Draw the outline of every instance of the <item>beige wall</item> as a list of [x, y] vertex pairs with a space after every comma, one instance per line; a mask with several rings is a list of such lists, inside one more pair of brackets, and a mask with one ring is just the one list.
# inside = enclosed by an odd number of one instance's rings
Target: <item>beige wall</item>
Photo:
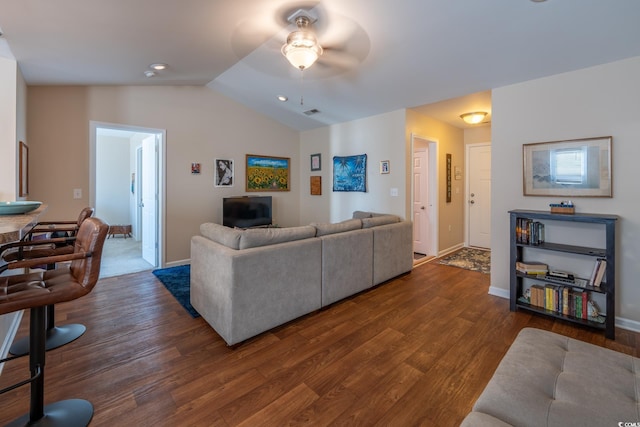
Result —
[[524, 197], [522, 193], [522, 144], [589, 137], [612, 136], [613, 198], [573, 198], [577, 212], [616, 214], [620, 216], [617, 240], [617, 286], [616, 291], [617, 325], [640, 330], [640, 288], [637, 284], [640, 273], [640, 215], [638, 211], [639, 194], [637, 173], [640, 154], [640, 123], [638, 119], [640, 92], [640, 57], [621, 61], [495, 89], [492, 95], [492, 180], [493, 186], [492, 209], [492, 260], [491, 293], [509, 295], [509, 209], [527, 209], [548, 210], [550, 202], [557, 202], [562, 198], [536, 197]]
[[[453, 181], [452, 198], [450, 203], [446, 203], [446, 154], [451, 153], [453, 166], [460, 166], [464, 171], [464, 135], [462, 130], [433, 118], [422, 115], [412, 110], [407, 110], [406, 131], [406, 144], [408, 153], [406, 159], [407, 169], [411, 163], [411, 134], [437, 141], [438, 149], [438, 216], [439, 220], [438, 237], [438, 253], [443, 252], [464, 244], [464, 193], [463, 180]], [[407, 203], [407, 211], [410, 211], [410, 171], [408, 171], [406, 179]]]
[[469, 144], [484, 143], [491, 142], [491, 124], [476, 127], [464, 129], [464, 145]]
[[[166, 129], [166, 215], [165, 244], [166, 262], [170, 263], [190, 259], [190, 238], [199, 232], [199, 224], [210, 221], [221, 222], [222, 211], [221, 202], [224, 196], [245, 195], [245, 154], [256, 154], [291, 157], [291, 192], [269, 192], [274, 198], [274, 221], [283, 226], [297, 225], [299, 221], [299, 142], [298, 133], [235, 102], [205, 87], [51, 87], [31, 86], [28, 91], [28, 129], [32, 162], [31, 199], [44, 201], [50, 206], [46, 219], [76, 218], [79, 211], [89, 204], [89, 122], [93, 121], [161, 129]], [[213, 158], [230, 158], [235, 160], [235, 186], [230, 188], [215, 188], [213, 180]], [[192, 175], [190, 169], [191, 162], [200, 162], [203, 169], [201, 175]], [[73, 188], [83, 189], [83, 199], [73, 200]]]

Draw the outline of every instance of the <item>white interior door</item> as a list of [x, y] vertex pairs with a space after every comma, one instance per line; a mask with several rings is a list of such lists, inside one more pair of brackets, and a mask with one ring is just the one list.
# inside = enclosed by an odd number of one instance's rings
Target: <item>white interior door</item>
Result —
[[413, 162], [413, 226], [414, 252], [427, 255], [429, 251], [430, 214], [429, 188], [428, 179], [428, 154], [427, 147], [414, 147]]
[[157, 148], [156, 135], [151, 135], [142, 141], [142, 168], [141, 172], [142, 184], [141, 198], [142, 202], [142, 256], [144, 260], [157, 267], [157, 239], [158, 193], [157, 169], [158, 161], [158, 152]]
[[485, 248], [490, 248], [491, 224], [491, 144], [475, 144], [468, 146], [468, 215], [468, 241], [470, 246]]

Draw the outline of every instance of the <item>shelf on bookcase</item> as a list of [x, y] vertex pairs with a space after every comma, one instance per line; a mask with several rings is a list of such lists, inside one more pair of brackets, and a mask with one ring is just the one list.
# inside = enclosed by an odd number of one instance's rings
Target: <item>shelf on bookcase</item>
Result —
[[555, 285], [564, 286], [575, 288], [583, 289], [587, 291], [599, 293], [606, 294], [606, 284], [604, 283], [599, 287], [595, 287], [591, 285], [581, 285], [573, 283], [568, 283], [547, 278], [546, 276], [541, 276], [531, 275], [524, 273], [520, 272], [516, 272], [516, 276], [519, 277], [524, 278]]
[[550, 250], [558, 252], [562, 252], [578, 254], [591, 256], [598, 257], [606, 257], [606, 250], [604, 249], [588, 247], [546, 242], [541, 243], [537, 245], [533, 245], [524, 243], [516, 242], [516, 245], [521, 247], [534, 248], [546, 250]]
[[[583, 319], [572, 316], [565, 315], [561, 313], [545, 309], [541, 307], [537, 307], [527, 303], [521, 301], [517, 301], [516, 305], [520, 308], [534, 312], [550, 316], [560, 319], [569, 321], [575, 323], [584, 325], [600, 329], [605, 329], [606, 325], [606, 321], [602, 323], [586, 319]], [[601, 317], [606, 318], [606, 316], [601, 315]]]

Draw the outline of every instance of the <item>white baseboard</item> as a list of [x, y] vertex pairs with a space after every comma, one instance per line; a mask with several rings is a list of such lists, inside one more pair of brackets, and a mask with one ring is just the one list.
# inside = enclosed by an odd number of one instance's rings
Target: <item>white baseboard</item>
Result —
[[464, 247], [464, 243], [460, 243], [460, 244], [455, 245], [446, 249], [439, 251], [437, 257], [442, 257], [447, 255], [460, 249]]
[[[4, 339], [0, 348], [0, 359], [3, 359], [7, 357], [10, 348], [16, 335], [21, 321], [23, 316], [24, 310], [21, 310], [16, 312], [5, 314], [5, 319], [3, 319], [9, 326], [7, 331], [4, 337]], [[1, 375], [4, 366], [3, 362], [0, 366], [0, 373]]]
[[507, 299], [510, 299], [510, 290], [496, 287], [490, 285], [489, 292], [487, 292], [491, 295], [496, 296]]
[[177, 266], [186, 265], [190, 264], [190, 259], [183, 259], [185, 260], [180, 260], [176, 261], [168, 262], [165, 264], [165, 268], [173, 267]]

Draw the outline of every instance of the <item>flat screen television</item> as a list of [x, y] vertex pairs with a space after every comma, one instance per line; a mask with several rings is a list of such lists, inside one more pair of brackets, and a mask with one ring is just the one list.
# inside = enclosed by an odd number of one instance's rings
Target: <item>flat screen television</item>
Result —
[[243, 196], [241, 197], [233, 197], [223, 198], [223, 225], [230, 227], [247, 228], [261, 226], [267, 226], [272, 224], [272, 196]]

